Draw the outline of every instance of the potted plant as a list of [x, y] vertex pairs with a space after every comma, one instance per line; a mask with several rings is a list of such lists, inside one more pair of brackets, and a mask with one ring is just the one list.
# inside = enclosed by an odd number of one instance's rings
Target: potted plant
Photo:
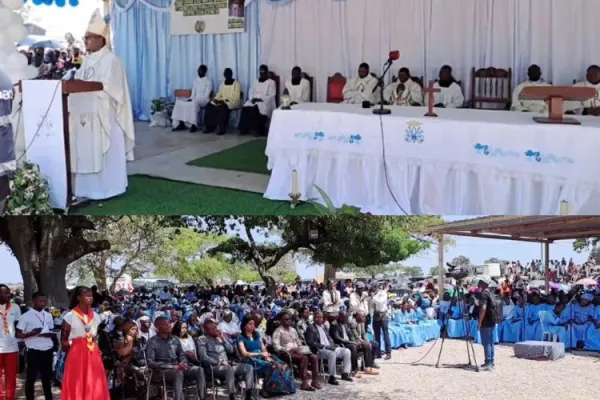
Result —
[[150, 126], [159, 126], [164, 127], [169, 126], [169, 119], [166, 110], [166, 105], [167, 103], [166, 99], [161, 97], [162, 98], [156, 98], [152, 100], [151, 107], [151, 121]]
[[50, 202], [50, 197], [48, 183], [41, 175], [38, 165], [30, 162], [23, 162], [18, 165], [16, 170], [10, 175], [9, 182], [10, 193], [6, 203], [5, 215], [43, 215], [54, 214]]

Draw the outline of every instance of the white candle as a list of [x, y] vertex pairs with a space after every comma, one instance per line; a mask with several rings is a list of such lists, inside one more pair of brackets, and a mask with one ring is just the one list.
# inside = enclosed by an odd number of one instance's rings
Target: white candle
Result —
[[297, 194], [299, 193], [298, 188], [298, 179], [297, 170], [293, 170], [292, 175], [292, 194], [296, 195]]
[[561, 216], [565, 216], [569, 215], [568, 208], [568, 202], [563, 200], [560, 205], [560, 214]]

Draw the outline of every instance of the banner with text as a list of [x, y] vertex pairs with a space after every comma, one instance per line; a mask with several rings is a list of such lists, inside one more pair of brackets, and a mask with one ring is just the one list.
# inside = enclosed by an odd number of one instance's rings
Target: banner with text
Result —
[[245, 32], [245, 26], [244, 22], [245, 16], [244, 0], [174, 0], [171, 11], [170, 31], [172, 35], [216, 34], [237, 33]]

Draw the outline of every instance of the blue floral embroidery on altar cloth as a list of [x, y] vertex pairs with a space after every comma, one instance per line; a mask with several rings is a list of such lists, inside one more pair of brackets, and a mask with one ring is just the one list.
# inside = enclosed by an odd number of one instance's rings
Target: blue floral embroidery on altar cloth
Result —
[[529, 149], [524, 153], [528, 160], [534, 162], [545, 164], [574, 164], [574, 159], [567, 157], [560, 157], [556, 155], [551, 153], [547, 154], [536, 151]]
[[414, 120], [406, 123], [405, 136], [405, 141], [408, 143], [415, 143], [419, 144], [423, 143], [425, 138], [424, 133], [421, 122]]
[[294, 134], [294, 138], [299, 139], [311, 140], [318, 141], [323, 141], [325, 137], [326, 136], [324, 132], [320, 131], [318, 132], [299, 132]]
[[506, 150], [501, 148], [491, 147], [486, 144], [478, 143], [473, 146], [476, 152], [481, 155], [492, 157], [505, 157], [518, 158], [520, 157], [520, 153], [514, 151]]
[[315, 132], [313, 138], [313, 140], [321, 141], [323, 140], [325, 136], [324, 132], [320, 132], [322, 131], [318, 132]]
[[339, 143], [357, 144], [361, 144], [362, 138], [363, 137], [359, 134], [354, 134], [350, 135], [347, 135], [329, 136], [329, 140], [334, 141], [341, 142]]

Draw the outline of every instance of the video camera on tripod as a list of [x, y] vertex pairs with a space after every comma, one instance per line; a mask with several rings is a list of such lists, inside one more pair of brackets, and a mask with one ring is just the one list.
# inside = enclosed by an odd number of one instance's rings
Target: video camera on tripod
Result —
[[453, 265], [449, 263], [446, 263], [449, 269], [445, 274], [446, 278], [453, 278], [457, 281], [461, 281], [469, 276], [469, 271], [459, 266]]

